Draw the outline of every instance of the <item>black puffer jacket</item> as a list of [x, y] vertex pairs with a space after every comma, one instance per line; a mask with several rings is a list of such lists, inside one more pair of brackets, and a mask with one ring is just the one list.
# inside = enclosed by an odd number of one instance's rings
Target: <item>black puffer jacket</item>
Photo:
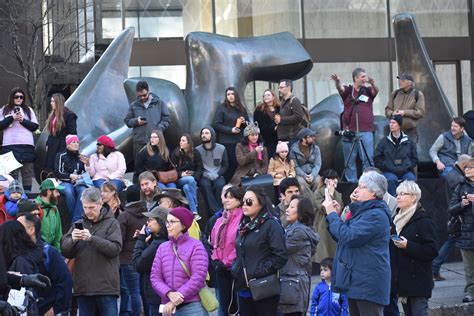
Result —
[[[399, 235], [405, 237], [408, 241], [406, 249], [397, 248], [391, 240], [390, 244], [390, 248], [392, 279], [392, 293], [396, 294], [401, 297], [431, 297], [432, 289], [434, 285], [432, 277], [432, 261], [437, 255], [436, 238], [434, 230], [434, 224], [420, 204], [410, 220], [403, 228]], [[392, 222], [391, 234], [396, 234], [395, 226]]]
[[402, 133], [400, 143], [397, 145], [392, 138], [390, 134], [381, 140], [377, 146], [374, 156], [374, 160], [375, 166], [384, 172], [390, 172], [395, 174], [400, 177], [407, 172], [412, 171], [416, 166], [418, 162], [416, 147], [414, 143], [410, 141], [406, 134]]
[[197, 182], [201, 177], [203, 172], [203, 165], [201, 157], [199, 152], [195, 149], [193, 149], [193, 160], [189, 159], [185, 152], [177, 148], [173, 152], [171, 159], [174, 164], [175, 164], [179, 177], [181, 177], [181, 173], [187, 170], [194, 171], [193, 176]]
[[281, 225], [276, 218], [272, 217], [265, 221], [261, 226], [254, 230], [249, 231], [242, 237], [239, 232], [236, 242], [237, 259], [233, 263], [231, 271], [233, 276], [236, 281], [235, 286], [237, 290], [247, 289], [243, 268], [245, 266], [247, 273], [248, 279], [264, 277], [275, 273], [287, 263], [288, 257], [285, 238], [285, 233]]
[[66, 149], [64, 152], [58, 153], [56, 157], [54, 171], [56, 176], [59, 180], [66, 181], [70, 182], [70, 176], [75, 170], [77, 174], [81, 174], [85, 172], [84, 164], [79, 158], [79, 152], [70, 151]]
[[453, 216], [457, 216], [460, 215], [462, 220], [461, 233], [456, 242], [456, 246], [462, 249], [466, 249], [470, 250], [474, 249], [474, 210], [473, 203], [470, 203], [466, 206], [462, 206], [461, 201], [463, 196], [467, 194], [474, 194], [474, 183], [467, 179], [457, 186], [453, 194], [449, 203], [448, 213]]

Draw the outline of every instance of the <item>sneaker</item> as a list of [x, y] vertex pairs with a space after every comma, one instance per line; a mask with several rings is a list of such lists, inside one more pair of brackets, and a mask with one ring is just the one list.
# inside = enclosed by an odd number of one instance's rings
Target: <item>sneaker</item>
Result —
[[464, 299], [463, 297], [463, 302], [465, 302], [465, 303], [474, 301], [474, 300], [471, 294], [465, 294]]
[[438, 273], [437, 274], [433, 274], [433, 280], [436, 281], [442, 281], [446, 280], [445, 278]]
[[192, 214], [194, 215], [194, 220], [199, 221], [202, 217], [196, 213]]

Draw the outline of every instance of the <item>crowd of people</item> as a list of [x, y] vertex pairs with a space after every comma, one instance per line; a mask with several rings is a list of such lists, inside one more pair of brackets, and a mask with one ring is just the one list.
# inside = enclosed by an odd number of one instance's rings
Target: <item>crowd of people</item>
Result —
[[[64, 105], [64, 96], [53, 94], [48, 121], [47, 158], [39, 195], [31, 201], [34, 153], [33, 133], [39, 126], [33, 110], [25, 104], [25, 93], [17, 87], [11, 91], [8, 104], [0, 110], [0, 128], [3, 132], [2, 153], [12, 152], [23, 167], [0, 177], [0, 232], [6, 270], [48, 276], [52, 284], [45, 289], [32, 289], [39, 300], [32, 308], [39, 316], [78, 312], [82, 315], [142, 315], [207, 315], [210, 310], [205, 284], [215, 287], [220, 315], [314, 315], [399, 315], [399, 301], [406, 315], [427, 315], [429, 298], [435, 281], [443, 280], [439, 269], [455, 245], [461, 249], [466, 275], [465, 302], [474, 301], [474, 217], [471, 203], [474, 199], [474, 160], [471, 156], [471, 138], [464, 132], [465, 122], [462, 117], [453, 118], [450, 131], [441, 134], [428, 152], [448, 185], [449, 213], [454, 227], [438, 254], [433, 221], [420, 204], [421, 191], [416, 181], [418, 131], [415, 126], [425, 113], [423, 93], [415, 88], [412, 74], [398, 76], [400, 88], [391, 93], [385, 112], [389, 122], [389, 134], [374, 144], [373, 102], [380, 89], [361, 67], [352, 72], [352, 84], [345, 85], [338, 74], [330, 75], [345, 105], [341, 120], [343, 151], [345, 162], [342, 176], [332, 169], [321, 170], [322, 158], [315, 131], [305, 121], [307, 109], [293, 93], [293, 81], [283, 79], [278, 86], [280, 99], [270, 88], [264, 91], [262, 103], [256, 106], [252, 121], [233, 86], [226, 89], [223, 102], [216, 112], [212, 125], [203, 127], [196, 145], [189, 134], [181, 135], [179, 144], [168, 144], [165, 136], [172, 117], [162, 99], [151, 91], [145, 80], [136, 85], [137, 99], [132, 102], [123, 122], [133, 130], [134, 170], [132, 182], [125, 180], [126, 160], [109, 136], [97, 137], [95, 153], [88, 157], [82, 154], [76, 128], [77, 116]], [[337, 187], [341, 178], [357, 184], [346, 206]], [[311, 294], [312, 263], [319, 264], [321, 281]], [[357, 156], [362, 161], [363, 171], [359, 178], [357, 172]]]

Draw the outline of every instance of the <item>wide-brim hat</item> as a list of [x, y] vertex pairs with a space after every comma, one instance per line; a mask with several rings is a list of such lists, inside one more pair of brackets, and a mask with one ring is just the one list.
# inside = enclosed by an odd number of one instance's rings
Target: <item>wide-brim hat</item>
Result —
[[172, 188], [164, 188], [166, 189], [162, 189], [161, 193], [158, 194], [154, 196], [154, 200], [158, 202], [161, 198], [166, 197], [173, 199], [179, 202], [184, 205], [188, 205], [189, 203], [187, 199], [185, 198], [180, 189]]
[[169, 210], [166, 208], [159, 206], [155, 206], [148, 212], [144, 212], [143, 215], [149, 218], [158, 218], [165, 222], [167, 221], [167, 215], [169, 214]]

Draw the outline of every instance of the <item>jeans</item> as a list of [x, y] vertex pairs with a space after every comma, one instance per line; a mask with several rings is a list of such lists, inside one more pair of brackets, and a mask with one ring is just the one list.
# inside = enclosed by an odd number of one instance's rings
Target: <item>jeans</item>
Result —
[[398, 305], [398, 298], [399, 297], [390, 295], [390, 300], [389, 304], [384, 306], [383, 315], [386, 316], [398, 316], [400, 315]]
[[78, 296], [77, 298], [79, 310], [79, 315], [96, 316], [117, 316], [118, 314], [117, 297], [112, 295], [99, 295], [95, 296]]
[[[232, 291], [232, 285], [233, 279], [230, 271], [221, 269], [216, 271], [215, 276], [216, 274], [217, 284], [216, 292], [219, 292], [219, 315], [228, 316], [229, 314], [229, 309], [231, 313], [235, 313], [238, 309], [237, 304], [237, 296], [235, 291]], [[232, 299], [232, 303], [233, 302], [231, 307], [229, 308], [229, 306]]]
[[449, 235], [448, 238], [443, 244], [439, 250], [438, 255], [432, 262], [432, 266], [433, 274], [439, 274], [441, 266], [445, 261], [451, 252], [455, 247], [457, 236], [455, 235]]
[[120, 267], [121, 298], [120, 305], [120, 315], [140, 316], [141, 312], [140, 282], [140, 275], [134, 270], [133, 265], [129, 264], [121, 264]]
[[59, 191], [65, 198], [69, 214], [72, 221], [73, 222], [77, 221], [82, 217], [83, 213], [83, 206], [81, 201], [81, 197], [82, 193], [87, 187], [83, 185], [75, 185], [69, 182], [62, 182], [61, 185], [65, 188]]
[[406, 316], [427, 316], [428, 314], [428, 298], [424, 297], [409, 297], [407, 298], [407, 302], [406, 304], [402, 304], [403, 309]]
[[124, 188], [124, 184], [121, 180], [117, 179], [108, 180], [102, 179], [96, 179], [98, 180], [93, 180], [93, 182], [94, 186], [100, 189], [105, 182], [112, 182], [115, 186], [118, 193], [120, 193]]
[[239, 296], [238, 301], [240, 315], [244, 316], [272, 316], [277, 315], [278, 301], [279, 303], [280, 295], [267, 298], [254, 302], [252, 298], [244, 298]]
[[176, 313], [172, 315], [174, 316], [207, 316], [209, 315], [207, 311], [203, 308], [201, 303], [200, 301], [198, 302], [191, 302], [180, 308], [176, 308]]
[[160, 189], [171, 188], [177, 188], [176, 183], [172, 182], [166, 184], [159, 182], [157, 182], [157, 184]]
[[403, 176], [399, 177], [393, 173], [389, 172], [383, 172], [383, 174], [387, 180], [388, 184], [388, 193], [392, 195], [392, 196], [396, 196], [396, 188], [397, 190], [399, 180], [409, 180], [416, 181], [416, 177], [413, 172], [406, 172]]
[[361, 160], [363, 165], [363, 169], [373, 165], [374, 147], [373, 132], [360, 132], [360, 139], [364, 146], [367, 152], [368, 157], [367, 158], [362, 148], [361, 144], [356, 144], [349, 158], [349, 155], [353, 142], [351, 138], [344, 137], [342, 142], [344, 158], [344, 161], [347, 165], [345, 169], [345, 177], [348, 182], [357, 182], [357, 174], [356, 159], [358, 155]]
[[464, 289], [464, 294], [469, 294], [474, 297], [474, 250], [466, 249], [461, 249], [461, 253], [464, 266], [464, 272], [466, 281], [466, 285]]
[[225, 179], [221, 176], [216, 179], [212, 181], [206, 178], [202, 178], [199, 180], [199, 184], [207, 201], [208, 207], [208, 214], [211, 216], [218, 210], [222, 207], [221, 198], [221, 191], [225, 184]]
[[186, 176], [179, 178], [177, 183], [180, 188], [182, 188], [189, 203], [189, 207], [191, 211], [195, 214], [199, 213], [198, 212], [197, 203], [197, 184], [193, 176]]

